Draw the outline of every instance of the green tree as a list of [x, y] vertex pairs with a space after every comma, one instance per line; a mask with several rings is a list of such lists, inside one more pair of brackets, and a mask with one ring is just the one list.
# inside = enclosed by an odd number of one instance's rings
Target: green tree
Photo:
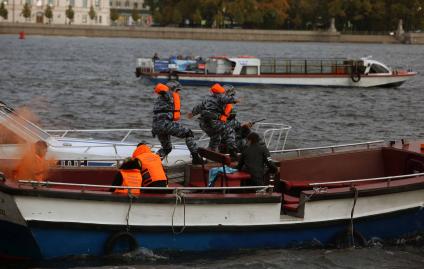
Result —
[[74, 17], [74, 11], [71, 5], [70, 4], [65, 12], [66, 17], [69, 19], [69, 23], [70, 25], [73, 21]]
[[50, 5], [47, 5], [47, 6], [44, 11], [44, 14], [47, 19], [48, 19], [48, 20], [50, 24], [53, 17], [53, 13], [52, 9]]
[[94, 5], [91, 5], [88, 13], [90, 20], [94, 20], [96, 16], [96, 12], [93, 6]]
[[29, 4], [27, 3], [25, 3], [22, 11], [22, 16], [27, 19], [31, 17], [31, 8]]
[[202, 21], [202, 17], [199, 9], [196, 9], [196, 10], [193, 14], [191, 18], [192, 24], [200, 26]]
[[8, 11], [5, 7], [5, 5], [3, 1], [0, 5], [0, 16], [4, 18], [2, 19], [7, 19], [8, 17]]
[[138, 10], [134, 7], [132, 10], [131, 16], [133, 21], [136, 22], [138, 22], [139, 21], [141, 17]]
[[110, 14], [110, 18], [114, 24], [119, 18], [119, 12], [118, 14], [117, 10], [113, 9], [111, 9]]

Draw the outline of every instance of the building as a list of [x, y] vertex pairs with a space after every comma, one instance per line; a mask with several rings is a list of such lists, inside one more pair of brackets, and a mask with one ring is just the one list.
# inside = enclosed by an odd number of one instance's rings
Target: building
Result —
[[[120, 17], [115, 21], [114, 25], [129, 25], [150, 26], [153, 21], [150, 13], [149, 8], [144, 2], [144, 0], [110, 0], [110, 4], [111, 12], [115, 12]], [[137, 22], [132, 19], [132, 13], [136, 10], [140, 18]]]
[[[109, 0], [4, 0], [5, 6], [8, 11], [8, 15], [7, 19], [2, 21], [17, 23], [22, 23], [26, 22], [31, 23], [71, 24], [78, 25], [101, 25], [106, 26], [110, 25], [110, 11]], [[25, 3], [28, 3], [31, 9], [31, 15], [29, 18], [25, 18], [22, 13]], [[74, 12], [74, 18], [71, 22], [66, 15], [66, 11], [70, 5]], [[53, 15], [51, 21], [46, 17], [45, 13], [47, 6], [51, 6]], [[95, 15], [92, 20], [89, 15], [90, 7], [93, 6], [95, 13]]]

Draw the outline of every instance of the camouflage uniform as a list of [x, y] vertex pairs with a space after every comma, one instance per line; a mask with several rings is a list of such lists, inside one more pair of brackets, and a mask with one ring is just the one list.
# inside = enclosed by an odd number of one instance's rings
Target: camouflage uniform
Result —
[[236, 109], [234, 106], [233, 108], [230, 115], [227, 120], [227, 125], [234, 130], [237, 149], [238, 152], [242, 152], [242, 151], [246, 146], [246, 138], [247, 136], [250, 132], [250, 128], [246, 126], [242, 126], [242, 124], [236, 117]]
[[227, 96], [224, 94], [217, 94], [211, 93], [210, 95], [206, 96], [202, 103], [194, 107], [192, 111], [193, 116], [200, 115], [200, 127], [210, 138], [209, 149], [216, 151], [221, 141], [226, 145], [231, 155], [235, 155], [237, 150], [235, 140], [235, 136], [234, 129], [228, 126], [228, 124], [218, 119], [223, 112], [225, 105], [230, 103], [234, 103], [235, 99], [234, 96]]
[[154, 103], [152, 129], [152, 134], [157, 135], [162, 147], [158, 152], [158, 153], [162, 158], [172, 151], [172, 146], [170, 137], [173, 136], [180, 138], [184, 138], [187, 146], [192, 155], [197, 154], [197, 145], [194, 138], [192, 131], [188, 128], [184, 127], [181, 123], [177, 121], [173, 121], [173, 117], [174, 103], [171, 91], [166, 92], [162, 92], [157, 98]]

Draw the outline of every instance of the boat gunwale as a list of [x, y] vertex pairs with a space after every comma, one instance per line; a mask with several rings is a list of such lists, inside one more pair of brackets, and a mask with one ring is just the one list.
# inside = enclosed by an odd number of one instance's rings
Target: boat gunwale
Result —
[[[184, 227], [184, 232], [249, 232], [247, 231], [258, 232], [265, 232], [279, 230], [314, 228], [319, 228], [339, 224], [350, 224], [351, 220], [350, 218], [341, 218], [328, 220], [306, 221], [302, 218], [296, 218], [289, 221], [284, 221], [262, 224], [230, 224], [208, 225], [190, 225], [186, 226], [179, 224], [169, 225], [131, 225], [131, 232], [169, 232], [171, 226], [175, 229]], [[85, 223], [79, 222], [59, 222], [55, 221], [27, 220], [28, 226], [32, 228], [36, 227], [43, 228], [77, 228], [81, 229], [90, 228], [95, 228], [99, 230], [104, 230], [106, 226], [113, 231], [119, 231], [127, 225], [113, 224]], [[354, 217], [355, 221], [358, 222], [363, 220], [367, 221], [371, 219], [377, 219], [411, 213], [421, 210], [422, 207], [415, 207], [417, 206], [399, 210], [363, 216]]]
[[[232, 78], [232, 77], [239, 78], [290, 78], [319, 77], [332, 77], [351, 78], [351, 74], [347, 73], [342, 74], [336, 73], [318, 73], [314, 74], [296, 73], [285, 73], [271, 74], [267, 73], [255, 74], [250, 75], [248, 74], [239, 75], [235, 74], [216, 74], [192, 73], [188, 73], [180, 72], [176, 74], [180, 77], [197, 77], [206, 78], [210, 77], [215, 78], [219, 77]], [[363, 78], [369, 77], [373, 78], [388, 77], [412, 77], [417, 75], [417, 72], [408, 72], [406, 73], [393, 73], [369, 74], [360, 76]], [[170, 73], [164, 73], [152, 72], [150, 73], [142, 72], [141, 75], [149, 78], [154, 77], [168, 77]]]
[[[187, 193], [181, 194], [171, 193], [167, 194], [159, 193], [145, 193], [139, 196], [131, 196], [102, 191], [68, 189], [52, 188], [47, 189], [40, 187], [36, 188], [22, 187], [23, 186], [16, 187], [0, 183], [0, 191], [13, 195], [20, 196], [28, 196], [54, 198], [72, 199], [81, 200], [111, 201], [114, 202], [127, 202], [131, 199], [132, 203], [144, 203], [175, 204], [177, 196], [178, 197], [184, 196], [185, 204], [229, 204], [274, 203], [281, 203], [282, 199], [281, 194], [275, 192], [241, 193]], [[179, 188], [167, 188], [171, 191]], [[118, 186], [109, 186], [112, 188], [116, 188]]]

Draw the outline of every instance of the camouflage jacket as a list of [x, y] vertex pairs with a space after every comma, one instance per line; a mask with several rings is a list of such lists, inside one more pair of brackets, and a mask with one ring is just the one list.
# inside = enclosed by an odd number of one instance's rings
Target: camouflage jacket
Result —
[[228, 96], [224, 94], [210, 94], [203, 99], [202, 103], [195, 106], [192, 110], [193, 117], [200, 114], [202, 120], [214, 120], [218, 119], [221, 114], [223, 113], [225, 105], [231, 103], [235, 102], [235, 96]]
[[173, 94], [169, 91], [159, 95], [156, 99], [154, 103], [153, 112], [153, 121], [169, 120], [172, 121], [173, 119], [174, 103], [172, 95]]

